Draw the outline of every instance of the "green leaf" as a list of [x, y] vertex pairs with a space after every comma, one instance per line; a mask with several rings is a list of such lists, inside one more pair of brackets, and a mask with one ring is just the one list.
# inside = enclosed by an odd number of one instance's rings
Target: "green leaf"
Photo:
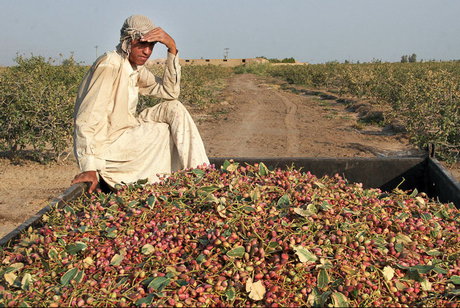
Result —
[[119, 254], [115, 254], [112, 258], [110, 263], [110, 265], [115, 266], [116, 266], [120, 265], [124, 258], [124, 256]]
[[124, 276], [126, 277], [122, 277], [117, 281], [116, 285], [117, 287], [122, 286], [128, 281], [128, 277]]
[[147, 204], [150, 209], [152, 209], [154, 206], [157, 200], [156, 196], [152, 196], [154, 195], [150, 196], [147, 200]]
[[73, 268], [69, 270], [61, 277], [60, 281], [61, 285], [66, 286], [70, 283], [70, 282], [76, 275], [78, 271], [78, 268]]
[[27, 273], [26, 273], [22, 279], [21, 282], [21, 289], [26, 290], [26, 291], [29, 290], [31, 282], [32, 282], [32, 278], [31, 274]]
[[79, 283], [83, 280], [84, 276], [84, 271], [80, 271], [80, 269], [75, 276], [74, 280], [78, 283]]
[[230, 164], [231, 163], [227, 160], [226, 159], [223, 163], [221, 168], [224, 170], [227, 170], [227, 168]]
[[240, 164], [235, 162], [231, 163], [230, 161], [226, 160], [225, 160], [222, 166], [223, 171], [232, 172], [236, 171], [239, 165]]
[[264, 163], [260, 162], [259, 164], [259, 168], [258, 173], [260, 176], [265, 176], [269, 174], [269, 171], [267, 167]]
[[319, 211], [318, 210], [315, 204], [311, 203], [308, 205], [307, 206], [307, 210], [314, 214], [315, 214]]
[[117, 212], [119, 208], [119, 205], [118, 204], [114, 204], [112, 205], [107, 209], [114, 212]]
[[218, 204], [220, 203], [220, 200], [215, 196], [211, 193], [209, 195], [208, 193], [204, 199], [205, 202], [208, 202]]
[[436, 265], [433, 269], [435, 272], [443, 274], [448, 274], [448, 271], [445, 269], [437, 266]]
[[165, 287], [169, 285], [170, 281], [170, 279], [166, 277], [156, 277], [149, 283], [148, 288], [152, 288], [156, 290], [157, 291], [161, 292]]
[[402, 213], [398, 216], [395, 218], [402, 220], [403, 223], [407, 218], [411, 217], [410, 216], [409, 213], [404, 212]]
[[[328, 201], [323, 201], [321, 205], [321, 210], [326, 211], [328, 211], [334, 207], [327, 202]], [[313, 204], [312, 204], [313, 206], [315, 205]], [[316, 210], [316, 205], [315, 208]]]
[[397, 290], [401, 291], [406, 289], [407, 287], [407, 285], [397, 280], [394, 283], [394, 284], [397, 289]]
[[67, 245], [66, 250], [68, 253], [74, 255], [81, 251], [86, 249], [87, 247], [87, 245], [85, 243], [78, 241], [73, 244], [71, 244]]
[[110, 238], [114, 238], [116, 237], [118, 232], [116, 228], [117, 227], [110, 227], [112, 228], [108, 228], [105, 230], [106, 234], [105, 232], [105, 237]]
[[256, 209], [250, 206], [246, 206], [242, 208], [244, 211], [249, 212], [256, 212]]
[[318, 287], [319, 289], [323, 289], [328, 285], [329, 281], [329, 276], [326, 270], [322, 268], [319, 272], [318, 275]]
[[178, 279], [177, 281], [176, 279], [176, 283], [180, 286], [185, 286], [189, 284], [187, 281], [187, 280], [182, 279]]
[[315, 181], [317, 182], [313, 182], [313, 185], [317, 187], [322, 189], [327, 187], [322, 183], [320, 182]]
[[19, 262], [18, 263], [14, 263], [10, 265], [10, 266], [6, 268], [4, 272], [7, 273], [20, 271], [24, 266], [24, 264]]
[[420, 282], [424, 281], [423, 280], [423, 278], [417, 270], [409, 270], [406, 275], [405, 277], [408, 279], [410, 279]]
[[320, 296], [319, 302], [320, 302], [322, 307], [327, 305], [325, 305], [325, 304], [332, 293], [332, 291], [325, 291], [327, 292], [323, 292]]
[[349, 303], [347, 297], [343, 294], [339, 292], [333, 292], [331, 295], [331, 296], [333, 307], [349, 307]]
[[295, 213], [303, 217], [307, 217], [316, 214], [318, 210], [317, 209], [315, 205], [311, 203], [307, 207], [307, 209], [297, 208], [295, 208], [293, 209]]
[[148, 178], [144, 178], [146, 179], [139, 179], [136, 183], [136, 184], [143, 185], [147, 183], [148, 182]]
[[79, 232], [84, 233], [88, 230], [88, 226], [82, 225], [84, 226], [81, 226], [78, 228], [77, 229]]
[[428, 213], [422, 213], [420, 214], [423, 219], [427, 221], [428, 221], [432, 219], [432, 215]]
[[460, 285], [460, 276], [456, 275], [452, 275], [450, 278], [450, 280], [453, 284]]
[[235, 299], [236, 295], [236, 293], [235, 288], [230, 286], [231, 287], [228, 287], [225, 293], [227, 301], [233, 301]]
[[149, 244], [145, 244], [141, 249], [142, 254], [147, 255], [148, 255], [154, 252], [155, 249], [153, 245]]
[[452, 289], [448, 291], [448, 295], [451, 296], [460, 296], [460, 289]]
[[323, 306], [323, 303], [321, 303], [321, 294], [317, 287], [314, 287], [312, 291], [308, 296], [307, 300], [308, 306], [314, 307], [318, 307]]
[[256, 200], [260, 199], [261, 197], [260, 189], [257, 187], [250, 192], [250, 196], [251, 200], [255, 201]]
[[205, 171], [204, 171], [200, 169], [193, 169], [192, 172], [194, 174], [199, 178], [201, 179], [205, 174]]
[[313, 213], [307, 210], [305, 210], [301, 208], [294, 208], [293, 211], [297, 214], [303, 217], [307, 217], [313, 215]]
[[139, 204], [139, 202], [135, 200], [132, 201], [131, 200], [128, 204], [128, 207], [134, 207]]
[[409, 270], [410, 268], [410, 267], [399, 264], [396, 264], [396, 266], [402, 269]]
[[65, 209], [63, 209], [65, 213], [69, 213], [73, 215], [75, 215], [75, 212], [73, 208], [67, 205], [67, 206], [63, 208]]
[[196, 259], [196, 260], [200, 265], [206, 258], [206, 256], [204, 254], [200, 254]]
[[218, 190], [219, 188], [220, 187], [215, 185], [212, 185], [208, 186], [204, 186], [200, 187], [197, 191], [197, 193], [203, 196], [205, 196], [213, 192]]
[[218, 204], [216, 208], [218, 215], [223, 218], [227, 218], [226, 213], [226, 207], [222, 204]]
[[395, 250], [398, 252], [402, 252], [404, 248], [403, 244], [401, 243], [396, 243], [395, 246]]
[[415, 265], [410, 268], [411, 270], [415, 270], [422, 274], [425, 274], [429, 272], [435, 268], [435, 266], [429, 265]]
[[396, 243], [398, 243], [407, 244], [412, 242], [411, 238], [406, 235], [405, 235], [401, 233], [397, 235], [396, 234], [395, 240], [396, 238]]
[[299, 258], [300, 262], [304, 263], [309, 262], [316, 262], [318, 259], [316, 255], [311, 252], [307, 249], [301, 246], [296, 246], [292, 248], [295, 250], [296, 254]]
[[243, 246], [239, 246], [229, 250], [226, 254], [227, 256], [232, 257], [243, 257], [245, 252], [245, 248]]
[[140, 305], [145, 304], [147, 306], [151, 305], [151, 304], [153, 300], [155, 295], [153, 294], [146, 295], [148, 296], [139, 299], [135, 302], [136, 306], [142, 306]]
[[439, 256], [443, 254], [439, 251], [435, 249], [432, 249], [426, 252], [426, 254], [430, 256]]
[[410, 195], [410, 197], [414, 198], [415, 197], [418, 195], [418, 189], [417, 191], [416, 187]]
[[288, 194], [286, 194], [284, 195], [278, 199], [277, 203], [277, 207], [280, 208], [286, 208], [290, 206], [291, 202]]

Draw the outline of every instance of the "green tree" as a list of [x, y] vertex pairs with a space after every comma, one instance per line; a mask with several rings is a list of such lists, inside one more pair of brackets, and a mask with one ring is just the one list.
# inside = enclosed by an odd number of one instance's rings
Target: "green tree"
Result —
[[26, 58], [19, 56], [15, 59], [18, 65], [7, 68], [0, 76], [0, 149], [5, 150], [10, 153], [11, 157], [18, 157], [25, 149], [30, 150], [35, 160], [44, 161], [51, 157], [57, 157], [65, 151], [71, 140], [72, 136], [73, 122], [72, 118], [74, 102], [78, 86], [87, 68], [76, 64], [73, 58], [64, 61], [64, 65], [53, 65], [53, 60], [37, 56]]
[[294, 58], [292, 57], [288, 58], [284, 58], [283, 60], [280, 61], [283, 63], [294, 63], [296, 62]]

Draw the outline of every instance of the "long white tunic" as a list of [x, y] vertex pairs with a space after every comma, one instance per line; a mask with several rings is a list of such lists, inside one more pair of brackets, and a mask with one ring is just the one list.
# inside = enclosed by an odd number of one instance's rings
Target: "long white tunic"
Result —
[[[205, 163], [209, 164], [203, 143], [193, 120], [185, 108], [177, 99], [180, 92], [180, 68], [178, 55], [168, 54], [163, 78], [156, 77], [146, 68], [142, 66], [133, 69], [128, 60], [122, 57], [116, 52], [109, 52], [100, 57], [93, 65], [83, 80], [78, 93], [75, 110], [74, 150], [81, 172], [95, 170], [111, 186], [124, 183], [131, 183], [140, 179], [146, 179], [150, 182], [156, 182], [159, 174], [167, 174], [179, 169], [194, 167]], [[139, 93], [164, 98], [164, 102], [142, 111], [137, 118], [135, 115]]]

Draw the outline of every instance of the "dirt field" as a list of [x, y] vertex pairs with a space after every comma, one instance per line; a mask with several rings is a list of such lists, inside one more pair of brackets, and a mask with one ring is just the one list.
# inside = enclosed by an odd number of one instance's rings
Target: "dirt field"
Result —
[[[221, 95], [221, 102], [203, 111], [190, 110], [198, 125], [210, 157], [353, 157], [398, 156], [413, 154], [419, 152], [410, 145], [403, 134], [397, 134], [379, 127], [366, 126], [360, 130], [357, 129], [357, 114], [346, 110], [344, 105], [332, 100], [323, 100], [316, 96], [296, 94], [290, 91], [280, 89], [280, 83], [274, 80], [247, 74], [234, 76]], [[5, 235], [40, 209], [70, 186], [70, 181], [78, 171], [73, 158], [69, 157], [65, 163], [46, 166], [26, 161], [23, 165], [12, 165], [7, 159], [0, 159], [0, 237]], [[459, 178], [458, 168], [451, 171]]]

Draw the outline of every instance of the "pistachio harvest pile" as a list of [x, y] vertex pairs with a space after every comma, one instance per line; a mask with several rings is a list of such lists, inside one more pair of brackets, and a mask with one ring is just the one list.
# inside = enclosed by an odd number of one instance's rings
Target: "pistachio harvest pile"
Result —
[[384, 193], [378, 189], [364, 189], [362, 185], [349, 183], [338, 175], [320, 178], [296, 168], [269, 170], [264, 164], [242, 165], [227, 160], [219, 170], [210, 165], [178, 172], [153, 185], [145, 185], [141, 182], [123, 187], [116, 193], [97, 193], [72, 202], [61, 209], [54, 209], [44, 216], [39, 225], [26, 231], [0, 250], [0, 306], [164, 306], [187, 307], [193, 306], [278, 307], [319, 306], [458, 307], [460, 295], [460, 212], [454, 205], [437, 203], [417, 191]]

